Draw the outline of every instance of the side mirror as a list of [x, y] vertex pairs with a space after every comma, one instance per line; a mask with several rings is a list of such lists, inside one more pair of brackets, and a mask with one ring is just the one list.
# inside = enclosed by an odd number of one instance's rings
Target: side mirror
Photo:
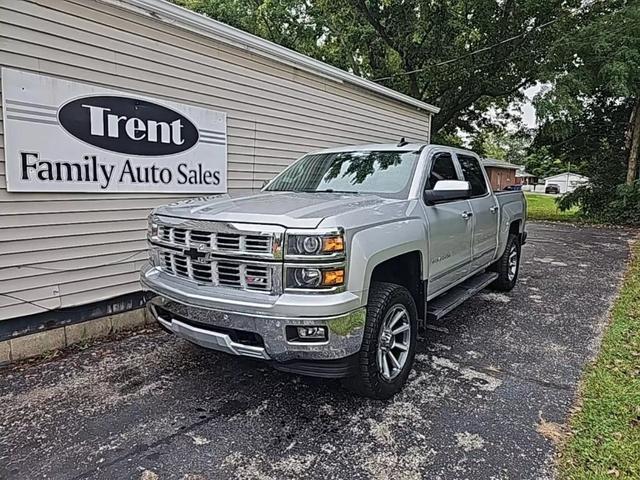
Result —
[[425, 190], [424, 195], [424, 200], [426, 204], [431, 206], [436, 204], [455, 200], [468, 199], [471, 195], [470, 183], [466, 181], [452, 180], [441, 180], [437, 182], [432, 190]]

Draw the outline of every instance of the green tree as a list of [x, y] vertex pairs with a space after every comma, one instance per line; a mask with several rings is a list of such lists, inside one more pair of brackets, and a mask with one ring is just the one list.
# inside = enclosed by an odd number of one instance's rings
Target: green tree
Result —
[[[626, 158], [626, 183], [630, 185], [637, 179], [638, 153], [640, 146], [640, 1], [610, 0], [606, 2], [594, 2], [590, 9], [578, 15], [578, 27], [574, 34], [557, 43], [551, 51], [550, 61], [555, 67], [548, 79], [553, 87], [536, 99], [537, 113], [544, 123], [541, 133], [547, 145], [567, 145], [567, 149], [582, 142], [594, 149], [587, 153], [591, 156], [601, 147], [604, 151], [615, 145], [613, 163], [618, 161], [620, 153], [617, 149], [622, 148]], [[602, 128], [587, 132], [582, 126], [602, 123]], [[623, 122], [617, 117], [614, 125], [610, 124], [619, 113], [628, 115]], [[611, 137], [612, 133], [620, 137], [614, 141]], [[596, 154], [602, 161], [606, 161], [602, 154]], [[587, 134], [594, 135], [594, 139], [585, 138]]]
[[[469, 131], [490, 107], [504, 107], [513, 100], [522, 98], [522, 88], [535, 82], [545, 66], [548, 49], [560, 37], [573, 28], [572, 9], [580, 7], [580, 1], [548, 0], [438, 0], [408, 0], [401, 2], [390, 2], [386, 0], [348, 0], [364, 21], [376, 33], [359, 46], [369, 67], [368, 72], [372, 78], [389, 78], [384, 81], [388, 86], [439, 106], [442, 110], [433, 120], [434, 132], [453, 126]], [[377, 65], [371, 60], [378, 57], [381, 50], [388, 61]]]
[[[543, 147], [544, 148], [536, 149], [526, 157], [523, 163], [527, 172], [532, 174], [539, 178], [543, 178], [565, 172], [568, 170], [569, 166], [568, 162], [564, 162], [552, 154], [547, 148]], [[581, 165], [571, 164], [571, 170], [580, 173], [581, 169]]]
[[560, 158], [563, 165], [570, 161], [576, 170], [590, 178], [588, 185], [562, 197], [559, 204], [562, 209], [568, 209], [574, 206], [579, 206], [584, 216], [591, 220], [608, 223], [640, 225], [640, 181], [629, 185], [625, 182], [628, 169], [628, 147], [625, 135], [633, 107], [632, 99], [613, 99], [603, 95], [599, 95], [590, 99], [582, 109], [580, 115], [574, 114], [572, 122], [562, 123], [563, 134], [559, 140], [557, 136], [558, 126], [552, 122], [543, 124], [534, 142], [534, 147], [539, 157], [545, 152], [552, 158]]
[[495, 126], [485, 126], [477, 130], [470, 142], [471, 149], [484, 157], [505, 161], [515, 164], [520, 165], [524, 164], [527, 156], [529, 146], [531, 142], [531, 133], [524, 129], [514, 132], [506, 128], [493, 125]]
[[522, 87], [535, 83], [546, 67], [549, 50], [557, 40], [575, 28], [574, 11], [580, 8], [581, 0], [421, 0], [348, 0], [341, 2], [328, 0], [173, 0], [178, 3], [232, 25], [357, 74], [380, 82], [392, 88], [441, 107], [441, 112], [433, 118], [433, 134], [442, 132], [445, 136], [455, 135], [458, 129], [471, 132], [489, 109], [505, 110], [511, 101], [522, 98]]
[[578, 15], [578, 27], [574, 34], [558, 43], [550, 50], [550, 64], [554, 67], [543, 80], [552, 86], [536, 98], [537, 115], [543, 121], [534, 143], [534, 148], [542, 148], [563, 161], [581, 165], [583, 173], [590, 177], [590, 184], [560, 198], [560, 207], [565, 209], [579, 204], [584, 216], [594, 220], [611, 223], [640, 225], [640, 182], [638, 178], [638, 150], [640, 146], [640, 2], [636, 0], [612, 0], [592, 3], [589, 9]]
[[313, 1], [297, 0], [171, 0], [175, 3], [288, 48], [320, 60], [358, 75], [364, 76], [361, 56], [355, 45], [371, 30], [365, 25], [359, 25], [357, 16], [352, 9], [333, 4], [331, 0], [317, 0]]

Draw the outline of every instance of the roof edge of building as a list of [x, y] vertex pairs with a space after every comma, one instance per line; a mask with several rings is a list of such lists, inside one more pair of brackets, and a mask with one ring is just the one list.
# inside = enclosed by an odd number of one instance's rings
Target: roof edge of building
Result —
[[489, 158], [482, 158], [483, 165], [486, 167], [501, 168], [519, 170], [523, 167], [520, 165], [512, 164], [508, 162]]
[[349, 83], [378, 94], [435, 114], [439, 112], [439, 108], [330, 65], [236, 28], [164, 0], [98, 0], [96, 1], [141, 14], [174, 26], [239, 47], [251, 52], [328, 79], [340, 83]]
[[559, 178], [565, 177], [569, 175], [572, 175], [586, 179], [590, 179], [591, 178], [576, 172], [570, 172], [566, 171], [568, 172], [563, 172], [553, 175], [545, 177], [543, 177], [543, 180], [545, 180], [558, 177]]

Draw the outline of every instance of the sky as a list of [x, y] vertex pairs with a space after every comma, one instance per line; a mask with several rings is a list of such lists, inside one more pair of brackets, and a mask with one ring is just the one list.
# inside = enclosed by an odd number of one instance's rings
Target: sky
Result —
[[524, 91], [526, 98], [527, 96], [528, 101], [524, 102], [521, 107], [523, 112], [523, 121], [525, 125], [529, 128], [536, 128], [536, 120], [535, 109], [531, 102], [531, 101], [536, 94], [542, 90], [542, 84], [537, 84], [531, 87], [530, 87]]
[[[532, 102], [533, 98], [544, 88], [544, 84], [539, 83], [524, 90], [526, 100], [517, 104], [512, 104], [512, 108], [515, 110], [519, 108], [522, 112], [522, 122], [526, 128], [537, 128], [537, 119], [535, 109]], [[458, 134], [462, 139], [464, 144], [468, 147], [471, 140], [471, 136], [465, 132], [458, 130]], [[521, 128], [520, 123], [512, 123], [506, 127], [511, 131], [515, 132]], [[489, 118], [497, 118], [496, 112], [491, 110], [487, 111]]]

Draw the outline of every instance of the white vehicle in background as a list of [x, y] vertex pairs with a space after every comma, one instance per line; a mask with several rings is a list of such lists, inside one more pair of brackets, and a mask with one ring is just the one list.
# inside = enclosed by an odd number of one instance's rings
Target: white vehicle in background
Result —
[[264, 360], [281, 370], [308, 375], [347, 379], [346, 385], [358, 393], [375, 398], [386, 399], [402, 389], [413, 364], [419, 324], [441, 317], [486, 286], [505, 291], [514, 287], [519, 271], [521, 246], [525, 243], [526, 204], [521, 191], [493, 193], [481, 162], [475, 153], [443, 146], [399, 143], [335, 148], [308, 154], [293, 164], [257, 193], [235, 198], [224, 196], [186, 201], [156, 209], [149, 218], [150, 263], [142, 270], [142, 285], [156, 294], [147, 307], [165, 329], [203, 347]]

